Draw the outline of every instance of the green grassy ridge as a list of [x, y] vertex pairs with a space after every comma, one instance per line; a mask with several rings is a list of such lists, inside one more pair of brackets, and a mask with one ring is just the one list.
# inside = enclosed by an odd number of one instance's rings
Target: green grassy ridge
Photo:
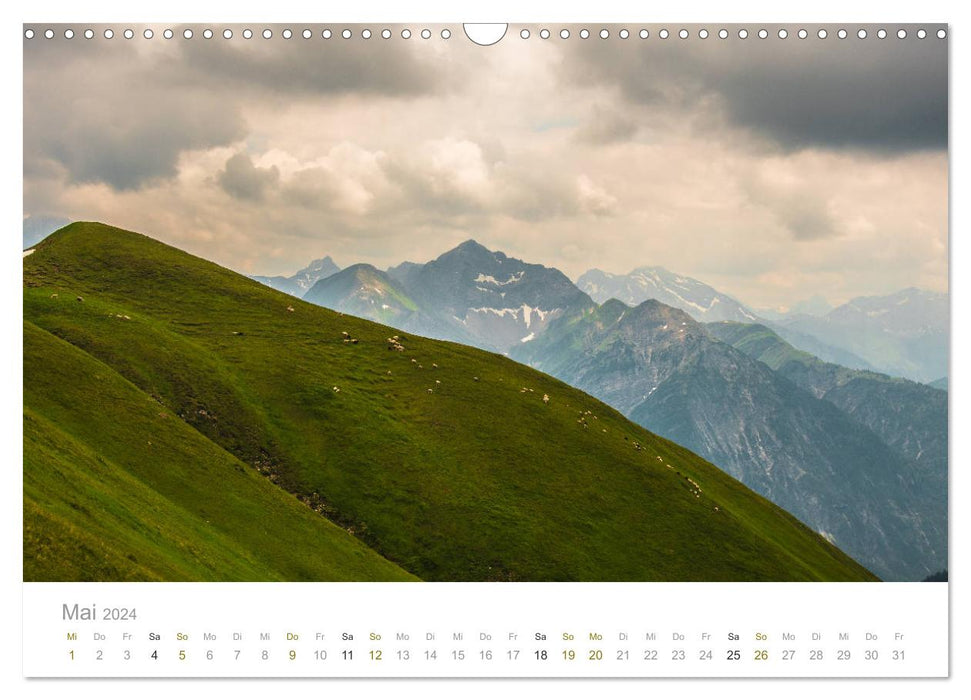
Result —
[[[759, 360], [776, 370], [792, 361], [813, 365], [818, 364], [822, 366], [823, 362], [810, 353], [797, 349], [791, 345], [782, 341], [776, 333], [764, 326], [757, 324], [725, 321], [707, 324], [719, 339], [735, 347], [751, 357]], [[847, 368], [846, 372], [854, 372]]]
[[412, 576], [362, 546], [358, 541], [199, 434], [107, 366], [30, 323], [24, 323], [24, 580], [407, 580]]
[[828, 381], [828, 386], [841, 386], [858, 378], [865, 378], [893, 384], [906, 384], [908, 380], [866, 370], [856, 370], [822, 360], [810, 353], [798, 349], [782, 339], [777, 333], [760, 324], [725, 321], [705, 325], [716, 338], [731, 345], [747, 355], [788, 376], [803, 369], [825, 375]]
[[[74, 224], [49, 237], [25, 260], [25, 317], [107, 363], [245, 462], [267, 464], [281, 486], [300, 495], [320, 494], [330, 518], [349, 526], [370, 546], [422, 578], [444, 580], [869, 580], [873, 576], [802, 524], [693, 454], [630, 423], [614, 410], [550, 377], [496, 355], [455, 344], [408, 337], [405, 352], [388, 351], [385, 339], [397, 331], [301, 302], [143, 236], [96, 224]], [[342, 342], [345, 331], [360, 341], [354, 345]], [[703, 486], [697, 498], [687, 477]], [[217, 420], [197, 419], [200, 407]]]

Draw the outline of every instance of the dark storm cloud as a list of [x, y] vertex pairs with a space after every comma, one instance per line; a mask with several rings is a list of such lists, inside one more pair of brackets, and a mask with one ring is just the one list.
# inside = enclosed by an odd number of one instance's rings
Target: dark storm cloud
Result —
[[838, 40], [832, 26], [828, 40], [817, 40], [814, 27], [808, 40], [796, 39], [791, 27], [788, 40], [775, 39], [776, 27], [769, 27], [770, 39], [757, 39], [752, 32], [746, 41], [737, 38], [682, 41], [673, 37], [662, 41], [655, 36], [639, 43], [611, 42], [578, 44], [576, 52], [566, 49], [563, 79], [616, 84], [629, 102], [691, 115], [712, 107], [720, 109], [730, 123], [771, 139], [787, 151], [806, 147], [855, 148], [886, 152], [938, 149], [947, 147], [947, 43], [931, 35], [922, 41], [914, 37], [913, 29], [906, 40], [875, 38], [876, 27], [868, 27], [869, 39], [856, 39], [854, 27], [848, 39]]
[[163, 99], [158, 95], [132, 88], [124, 100], [108, 100], [74, 101], [74, 111], [67, 120], [60, 117], [53, 99], [41, 99], [33, 104], [39, 108], [29, 127], [25, 127], [25, 144], [34, 155], [55, 160], [65, 168], [71, 183], [105, 183], [117, 190], [132, 190], [176, 175], [178, 158], [183, 150], [229, 144], [245, 134], [239, 115], [226, 112], [222, 104], [205, 96], [184, 96], [180, 99]]
[[318, 36], [312, 40], [275, 38], [270, 41], [259, 39], [212, 42], [185, 42], [182, 59], [185, 72], [207, 85], [215, 84], [278, 94], [324, 95], [354, 93], [396, 96], [427, 94], [436, 91], [448, 75], [448, 62], [442, 59], [429, 66], [432, 56], [406, 42], [375, 39], [368, 41], [357, 38], [349, 42], [338, 38], [322, 40]]
[[254, 201], [262, 201], [267, 189], [275, 185], [279, 180], [279, 171], [277, 167], [265, 168], [256, 167], [248, 154], [240, 152], [229, 158], [226, 163], [225, 168], [217, 174], [217, 181], [223, 190], [235, 198]]
[[[135, 190], [176, 176], [179, 157], [185, 151], [229, 145], [248, 136], [243, 114], [244, 105], [271, 106], [283, 96], [308, 98], [331, 95], [410, 96], [431, 93], [449, 83], [453, 65], [446, 59], [436, 61], [434, 70], [429, 70], [430, 47], [399, 42], [364, 41], [281, 39], [188, 40], [141, 45], [120, 39], [121, 28], [117, 28], [116, 39], [25, 41], [24, 139], [25, 177], [63, 177], [68, 184], [104, 183], [116, 190]], [[254, 195], [253, 182], [241, 185], [246, 173], [227, 174], [227, 185], [239, 196]]]
[[171, 57], [165, 53], [151, 58], [138, 56], [130, 44], [101, 42], [73, 43], [62, 41], [31, 45], [25, 55], [24, 121], [24, 174], [44, 176], [60, 171], [70, 184], [104, 183], [117, 190], [131, 190], [176, 175], [178, 159], [182, 151], [226, 145], [245, 136], [244, 122], [235, 104], [210, 91], [195, 88], [161, 89], [156, 79], [171, 70]]

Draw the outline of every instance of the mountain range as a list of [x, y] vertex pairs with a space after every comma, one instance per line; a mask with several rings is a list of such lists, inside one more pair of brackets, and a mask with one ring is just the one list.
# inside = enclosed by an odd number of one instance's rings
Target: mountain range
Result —
[[94, 223], [75, 223], [53, 233], [24, 258], [24, 580], [525, 580], [542, 581], [743, 580], [875, 580], [871, 573], [790, 514], [683, 447], [651, 433], [584, 392], [495, 353], [403, 333], [393, 328], [316, 306], [141, 235]]
[[[944, 392], [855, 368], [872, 368], [868, 362], [799, 330], [793, 317], [757, 325], [758, 317], [739, 302], [698, 281], [655, 267], [639, 268], [626, 277], [590, 270], [573, 285], [558, 270], [517, 260], [469, 241], [425, 264], [406, 262], [383, 273], [370, 266], [357, 266], [316, 284], [304, 298], [330, 308], [383, 322], [404, 330], [504, 353], [592, 394], [646, 427], [691, 449], [796, 515], [886, 579], [918, 580], [946, 565], [947, 404]], [[887, 330], [905, 332], [908, 302], [886, 301], [887, 312], [878, 314]], [[850, 311], [842, 306], [827, 312], [817, 298], [818, 321], [846, 319]], [[773, 337], [774, 349], [750, 354], [757, 334]], [[848, 367], [827, 363], [805, 352], [807, 347], [824, 357], [841, 359]], [[739, 337], [721, 337], [737, 324]], [[863, 312], [875, 311], [873, 300]], [[928, 295], [931, 306], [941, 301]]]
[[758, 324], [725, 323], [708, 324], [707, 328], [712, 335], [760, 361], [818, 398], [828, 401], [873, 431], [888, 445], [906, 459], [912, 460], [926, 471], [925, 477], [937, 479], [938, 499], [946, 499], [946, 482], [940, 479], [947, 474], [947, 429], [948, 399], [943, 387], [936, 387], [872, 372], [855, 370], [824, 362], [806, 352], [795, 349], [766, 327]]
[[716, 323], [708, 325], [709, 331], [718, 338], [765, 364], [814, 396], [832, 404], [859, 424], [873, 432], [899, 457], [913, 465], [913, 479], [907, 486], [906, 499], [925, 520], [932, 520], [932, 529], [938, 533], [936, 549], [943, 551], [947, 526], [946, 508], [948, 489], [948, 398], [946, 392], [926, 385], [877, 373], [853, 370], [822, 361], [789, 345], [765, 327], [757, 324]]
[[[946, 294], [910, 288], [885, 296], [858, 297], [821, 316], [799, 314], [774, 322], [781, 335], [798, 347], [792, 336], [786, 337], [789, 332], [810, 336], [825, 344], [852, 353], [866, 361], [868, 369], [921, 382], [931, 382], [948, 374], [949, 308]], [[837, 361], [820, 354], [821, 359]]]
[[[612, 405], [637, 423], [700, 454], [819, 531], [885, 579], [920, 580], [946, 559], [946, 497], [926, 483], [929, 478], [938, 486], [946, 483], [946, 460], [927, 459], [926, 470], [892, 449], [880, 436], [846, 411], [816, 396], [762, 362], [715, 338], [705, 327], [680, 310], [651, 300], [631, 309], [615, 299], [572, 318], [563, 318], [539, 339], [511, 356], [565, 381]], [[927, 449], [946, 451], [946, 401], [943, 413], [929, 419], [935, 431], [926, 438]], [[885, 421], [892, 411], [886, 406], [868, 407]], [[914, 384], [929, 392], [941, 392]]]
[[488, 249], [471, 239], [425, 264], [406, 263], [384, 272], [368, 265], [359, 265], [317, 282], [304, 296], [305, 300], [333, 309], [390, 324], [413, 333], [466, 344], [503, 353], [540, 335], [555, 318], [591, 302], [560, 270], [525, 262]]
[[782, 310], [765, 308], [753, 309], [754, 313], [760, 317], [771, 321], [784, 319], [789, 316], [799, 315], [800, 314], [812, 316], [822, 316], [834, 309], [833, 306], [821, 294], [816, 294], [807, 299], [801, 300], [795, 303], [786, 310]]
[[297, 297], [301, 297], [311, 289], [317, 281], [328, 277], [340, 271], [340, 269], [329, 256], [320, 259], [314, 260], [308, 265], [291, 276], [252, 276], [255, 280], [272, 288]]
[[594, 268], [580, 276], [577, 281], [577, 286], [599, 304], [614, 298], [630, 306], [637, 306], [643, 302], [652, 299], [685, 311], [698, 321], [754, 321], [758, 318], [749, 310], [732, 298], [697, 280], [670, 272], [662, 267], [640, 267], [626, 275], [614, 275]]
[[365, 318], [369, 318], [399, 328], [407, 328], [411, 317], [417, 310], [417, 306], [388, 274], [368, 264], [355, 264], [318, 281], [304, 295], [305, 300], [315, 304]]
[[656, 267], [640, 267], [625, 275], [616, 275], [593, 269], [578, 277], [577, 286], [600, 304], [614, 297], [632, 307], [652, 298], [682, 310], [701, 322], [732, 321], [747, 323], [757, 322], [768, 326], [789, 343], [824, 360], [856, 369], [870, 370], [923, 382], [935, 381], [948, 373], [949, 313], [947, 295], [910, 288], [886, 296], [858, 297], [834, 309], [820, 294], [793, 305], [789, 312], [756, 311], [700, 281]]
[[[401, 327], [414, 332], [507, 352], [519, 342], [528, 342], [544, 329], [549, 320], [586, 304], [578, 289], [600, 305], [613, 297], [632, 307], [652, 298], [684, 311], [700, 322], [732, 321], [764, 324], [794, 347], [830, 363], [929, 383], [946, 377], [948, 371], [949, 315], [947, 295], [912, 288], [885, 296], [856, 298], [833, 309], [820, 294], [793, 305], [789, 312], [756, 311], [701, 281], [657, 267], [640, 267], [623, 276], [594, 269], [585, 272], [574, 285], [556, 269], [530, 264], [487, 249], [471, 239], [427, 264], [406, 262], [382, 272], [373, 267], [370, 274], [376, 284], [360, 285], [354, 297], [383, 312], [381, 296], [386, 292], [397, 298], [407, 296], [416, 307], [411, 314], [397, 314]], [[277, 290], [339, 309], [343, 301], [330, 290], [310, 294], [313, 285], [340, 271], [329, 257], [314, 262], [291, 277], [253, 277]], [[370, 314], [359, 308], [365, 317], [380, 320], [388, 314]], [[364, 300], [373, 291], [375, 298]]]

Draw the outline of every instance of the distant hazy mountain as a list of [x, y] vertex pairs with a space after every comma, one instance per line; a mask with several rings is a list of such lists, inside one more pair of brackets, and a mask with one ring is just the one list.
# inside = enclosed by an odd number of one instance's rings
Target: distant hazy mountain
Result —
[[422, 264], [407, 261], [395, 266], [389, 268], [386, 273], [406, 288], [413, 284], [416, 277], [424, 265]]
[[735, 321], [746, 323], [764, 321], [787, 342], [824, 360], [855, 369], [866, 369], [923, 382], [935, 380], [947, 373], [949, 312], [947, 295], [912, 288], [882, 297], [860, 297], [834, 309], [820, 294], [794, 304], [786, 313], [764, 309], [753, 311], [736, 300], [697, 280], [673, 273], [661, 267], [640, 267], [625, 275], [617, 275], [594, 269], [582, 274], [576, 285], [599, 304], [614, 298], [632, 307], [651, 298], [682, 310], [701, 322]]
[[[426, 264], [404, 263], [382, 273], [370, 266], [354, 266], [368, 271], [364, 282], [355, 274], [356, 284], [340, 276], [320, 283], [304, 297], [308, 301], [431, 337], [465, 343], [486, 349], [503, 352], [539, 337], [552, 320], [567, 312], [592, 302], [559, 270], [525, 262], [488, 249], [470, 239]], [[402, 311], [390, 319], [383, 306], [389, 296], [402, 300]]]
[[810, 336], [823, 343], [849, 352], [861, 358], [874, 370], [922, 382], [933, 381], [948, 373], [949, 319], [948, 295], [911, 288], [886, 296], [858, 297], [821, 317], [798, 315], [776, 322], [776, 328], [785, 339], [800, 349], [819, 354], [800, 342], [799, 336], [786, 335], [785, 330]]
[[328, 255], [327, 257], [312, 261], [308, 266], [289, 277], [283, 276], [252, 276], [253, 279], [267, 286], [297, 297], [302, 297], [318, 281], [336, 273], [341, 270]]
[[23, 249], [26, 250], [32, 247], [45, 238], [53, 232], [72, 222], [69, 219], [57, 216], [41, 215], [29, 215], [23, 219]]
[[696, 320], [705, 322], [729, 320], [750, 322], [756, 320], [756, 316], [734, 299], [697, 280], [673, 273], [661, 267], [640, 267], [625, 275], [617, 275], [593, 269], [583, 274], [577, 281], [577, 286], [599, 304], [612, 298], [617, 299], [630, 306], [635, 306], [652, 298], [686, 312]]
[[918, 580], [940, 567], [946, 559], [946, 527], [938, 516], [946, 507], [946, 498], [936, 502], [937, 513], [927, 514], [925, 492], [918, 484], [922, 471], [886, 445], [871, 429], [758, 361], [711, 336], [706, 328], [682, 311], [652, 300], [631, 309], [616, 299], [554, 322], [543, 337], [512, 351], [510, 355], [608, 402], [638, 423], [701, 454], [761, 494], [784, 507], [886, 579]]
[[764, 324], [789, 344], [822, 360], [853, 369], [876, 371], [873, 365], [868, 361], [848, 350], [828, 344], [814, 336], [785, 325], [779, 321], [764, 320]]
[[356, 264], [318, 281], [304, 296], [304, 300], [328, 308], [377, 321], [403, 329], [408, 323], [409, 318], [417, 311], [417, 306], [388, 274], [368, 264]]
[[758, 316], [763, 319], [774, 321], [782, 320], [789, 316], [799, 315], [822, 316], [829, 312], [833, 309], [832, 305], [822, 296], [817, 294], [807, 299], [797, 302], [785, 311], [780, 311], [776, 309], [758, 308], [752, 308], [753, 312]]
[[814, 295], [808, 299], [795, 303], [790, 309], [789, 314], [794, 315], [802, 314], [813, 316], [822, 316], [833, 310], [833, 306], [821, 295]]
[[948, 391], [949, 387], [949, 382], [948, 377], [943, 377], [928, 383], [928, 386], [939, 389], [944, 391]]
[[572, 309], [589, 303], [589, 299], [559, 270], [507, 257], [504, 253], [491, 251], [473, 240], [469, 240], [415, 270], [406, 288], [427, 314], [455, 323], [462, 333], [477, 339], [478, 345], [504, 352], [522, 343], [527, 343], [542, 334], [551, 321]]

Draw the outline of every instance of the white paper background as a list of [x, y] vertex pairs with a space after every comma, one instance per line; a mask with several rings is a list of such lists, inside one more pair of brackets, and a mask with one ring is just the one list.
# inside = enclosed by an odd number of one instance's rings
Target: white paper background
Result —
[[971, 161], [961, 123], [969, 123], [967, 103], [968, 39], [971, 25], [957, 2], [904, 2], [854, 3], [836, 0], [805, 2], [735, 2], [654, 3], [599, 0], [587, 4], [498, 0], [478, 3], [377, 1], [353, 3], [312, 3], [283, 0], [204, 5], [197, 0], [169, 0], [165, 2], [54, 2], [12, 3], [4, 8], [0, 49], [3, 67], [2, 200], [5, 234], [2, 306], [11, 326], [2, 348], [3, 392], [1, 431], [6, 444], [5, 477], [2, 490], [3, 602], [0, 630], [3, 688], [15, 697], [197, 697], [205, 695], [259, 699], [286, 694], [361, 697], [387, 696], [460, 698], [537, 696], [694, 697], [808, 698], [824, 694], [837, 697], [866, 694], [909, 698], [927, 693], [949, 697], [971, 690], [967, 636], [967, 586], [961, 583], [967, 556], [968, 515], [958, 507], [951, 510], [951, 562], [952, 678], [948, 681], [579, 681], [113, 681], [23, 681], [21, 669], [21, 484], [22, 446], [20, 429], [22, 404], [20, 222], [22, 215], [22, 53], [21, 26], [22, 22], [119, 21], [145, 22], [310, 21], [460, 22], [472, 21], [721, 22], [882, 22], [951, 22], [951, 261], [952, 339], [951, 402], [951, 506], [967, 498], [968, 437], [959, 427], [968, 424], [968, 372], [952, 358], [969, 357], [968, 326], [969, 284], [960, 273], [968, 274], [968, 251], [960, 223], [967, 210], [967, 178], [962, 176]]

